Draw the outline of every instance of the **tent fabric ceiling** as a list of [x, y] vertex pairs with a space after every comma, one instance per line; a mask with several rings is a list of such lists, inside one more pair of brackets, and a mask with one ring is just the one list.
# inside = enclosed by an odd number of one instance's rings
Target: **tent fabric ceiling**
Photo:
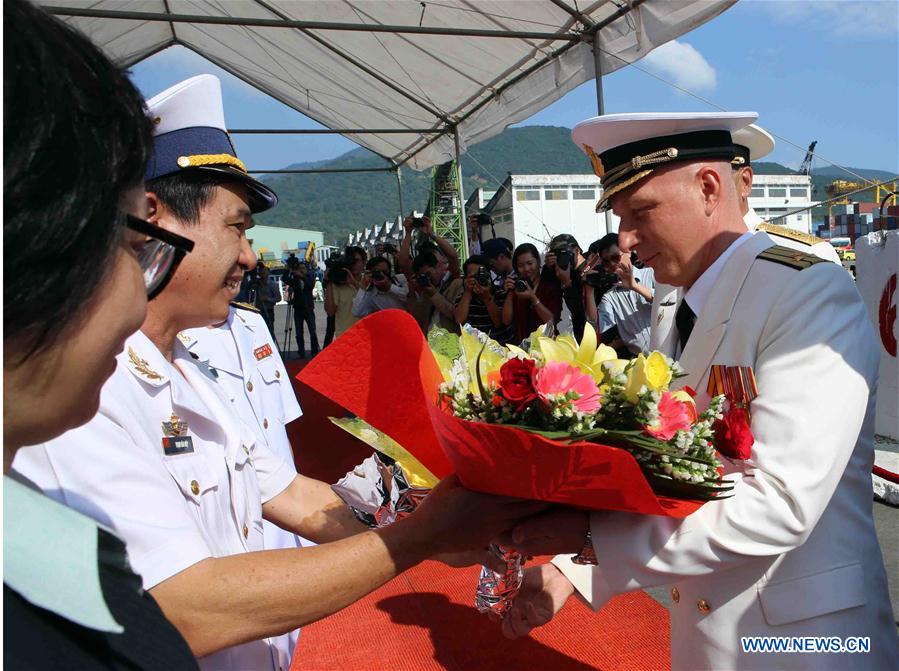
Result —
[[[40, 0], [43, 4], [78, 28], [118, 63], [129, 66], [175, 44], [183, 45], [245, 81], [327, 127], [335, 129], [410, 129], [410, 133], [346, 134], [348, 138], [393, 162], [421, 170], [455, 157], [454, 128], [462, 151], [529, 117], [595, 75], [591, 33], [599, 24], [603, 74], [610, 73], [706, 22], [732, 5], [736, 0], [530, 0], [443, 0], [422, 3], [417, 0], [76, 0]], [[359, 25], [360, 31], [244, 25], [67, 15], [78, 10], [136, 12], [180, 19], [184, 15], [249, 20], [341, 23]], [[419, 27], [427, 28], [552, 33], [560, 39], [377, 32], [365, 28], [378, 25]], [[434, 134], [422, 134], [419, 129], [435, 129]]]

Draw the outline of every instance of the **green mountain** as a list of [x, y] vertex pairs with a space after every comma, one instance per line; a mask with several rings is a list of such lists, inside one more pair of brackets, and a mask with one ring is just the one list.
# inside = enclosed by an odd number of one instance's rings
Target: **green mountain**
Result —
[[[258, 224], [323, 231], [326, 243], [341, 244], [349, 232], [378, 224], [399, 214], [399, 202], [396, 180], [392, 172], [367, 173], [274, 174], [262, 177], [279, 195], [281, 204], [272, 211], [257, 216]], [[570, 140], [570, 128], [532, 126], [510, 129], [471, 148], [461, 159], [466, 198], [475, 188], [497, 189], [509, 174], [577, 174], [590, 172], [589, 162]], [[403, 204], [406, 211], [426, 209], [431, 170], [419, 172], [407, 168], [402, 171]], [[290, 165], [290, 169], [385, 167], [385, 160], [360, 147], [331, 160]], [[855, 179], [840, 169], [829, 167], [812, 170], [812, 180], [816, 190], [815, 199], [826, 199], [825, 187], [834, 179]], [[770, 162], [758, 162], [752, 165], [757, 174], [796, 174], [795, 170]], [[880, 180], [893, 176], [885, 171], [849, 168], [855, 173], [867, 178]], [[873, 200], [873, 192], [858, 194], [855, 200]]]

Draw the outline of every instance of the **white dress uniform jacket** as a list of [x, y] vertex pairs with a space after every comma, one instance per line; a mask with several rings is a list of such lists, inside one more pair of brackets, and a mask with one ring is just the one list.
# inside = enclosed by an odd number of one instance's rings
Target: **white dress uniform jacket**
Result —
[[[48, 495], [112, 528], [126, 543], [131, 564], [147, 590], [207, 557], [220, 557], [263, 549], [262, 504], [283, 491], [297, 475], [292, 463], [275, 454], [236, 417], [207, 367], [200, 366], [177, 340], [171, 364], [142, 332], [137, 332], [126, 341], [124, 352], [117, 357], [117, 369], [102, 389], [99, 413], [88, 423], [44, 444], [20, 450], [12, 467], [41, 488]], [[201, 669], [278, 669], [277, 651], [267, 639], [228, 648], [199, 660]]]
[[[710, 365], [752, 366], [760, 394], [751, 404], [751, 427], [755, 442], [748, 461], [725, 461], [725, 475], [735, 482], [732, 498], [708, 503], [684, 520], [611, 512], [593, 513], [590, 527], [599, 566], [581, 568], [562, 555], [553, 560], [591, 606], [597, 609], [616, 594], [650, 586], [671, 585], [672, 669], [899, 669], [899, 653], [883, 562], [872, 519], [871, 473], [875, 392], [878, 363], [875, 336], [853, 281], [841, 267], [822, 262], [802, 270], [756, 257], [775, 242], [760, 232], [743, 241], [728, 259], [701, 308], [680, 362], [688, 375], [676, 384], [695, 388], [700, 409], [708, 404], [707, 384]], [[870, 654], [770, 654], [741, 652], [741, 636], [871, 636]]]
[[[673, 351], [676, 343], [674, 325], [675, 314], [683, 293], [681, 288], [659, 283], [655, 287], [651, 316], [652, 328], [650, 338], [650, 350]], [[749, 231], [756, 231], [760, 226], [779, 245], [806, 252], [841, 266], [841, 261], [836, 251], [829, 242], [782, 227], [767, 225], [751, 206], [743, 219]]]
[[[254, 310], [238, 309], [232, 305], [228, 320], [215, 327], [189, 329], [179, 334], [179, 338], [191, 354], [196, 356], [202, 366], [208, 366], [229, 399], [231, 408], [244, 423], [253, 430], [259, 443], [266, 444], [276, 455], [294, 464], [294, 456], [285, 425], [301, 416], [301, 410], [279, 352], [260, 313]], [[264, 549], [295, 548], [305, 544], [299, 537], [267, 521], [263, 521]], [[300, 629], [272, 640], [278, 649], [280, 666], [285, 670], [289, 668]]]

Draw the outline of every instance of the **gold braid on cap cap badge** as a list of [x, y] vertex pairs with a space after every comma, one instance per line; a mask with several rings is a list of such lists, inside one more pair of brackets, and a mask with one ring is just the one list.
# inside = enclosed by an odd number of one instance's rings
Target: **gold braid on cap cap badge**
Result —
[[220, 165], [224, 164], [234, 166], [246, 174], [247, 170], [244, 163], [234, 156], [227, 154], [212, 154], [205, 155], [180, 156], [177, 161], [178, 166], [182, 168], [196, 167], [210, 165]]

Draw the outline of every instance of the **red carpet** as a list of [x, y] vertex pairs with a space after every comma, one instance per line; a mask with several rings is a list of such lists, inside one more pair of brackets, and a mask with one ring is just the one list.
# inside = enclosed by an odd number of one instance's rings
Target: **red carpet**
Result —
[[[381, 587], [361, 601], [332, 616], [303, 629], [291, 671], [403, 671], [538, 670], [669, 670], [669, 612], [640, 591], [616, 598], [596, 615], [574, 597], [551, 623], [523, 639], [508, 641], [500, 634], [499, 627], [477, 613], [472, 603], [478, 568], [452, 569], [436, 562], [426, 562]], [[304, 415], [289, 429], [299, 472], [331, 483], [372, 453], [370, 449], [327, 421], [329, 415], [343, 416], [345, 411], [294, 380]], [[288, 368], [293, 379], [302, 363], [291, 362]]]

